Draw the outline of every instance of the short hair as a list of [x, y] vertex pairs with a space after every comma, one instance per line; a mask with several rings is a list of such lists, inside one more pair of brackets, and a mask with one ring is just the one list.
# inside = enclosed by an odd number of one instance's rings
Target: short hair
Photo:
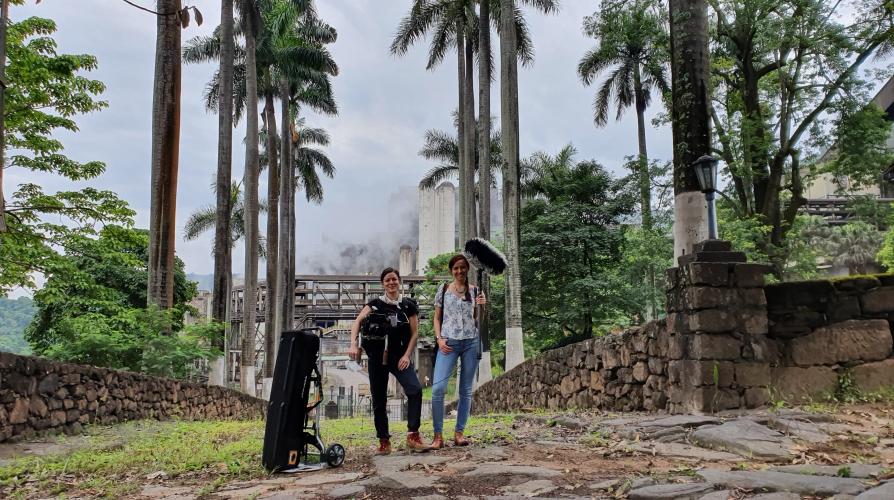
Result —
[[398, 270], [392, 267], [387, 267], [381, 272], [380, 277], [380, 282], [384, 282], [384, 279], [388, 274], [393, 273], [397, 276], [398, 280], [402, 282], [402, 280]]
[[467, 267], [471, 268], [471, 266], [467, 258], [462, 254], [455, 254], [449, 261], [448, 266], [448, 270], [452, 270], [452, 269], [457, 262], [461, 260], [466, 262], [467, 266]]

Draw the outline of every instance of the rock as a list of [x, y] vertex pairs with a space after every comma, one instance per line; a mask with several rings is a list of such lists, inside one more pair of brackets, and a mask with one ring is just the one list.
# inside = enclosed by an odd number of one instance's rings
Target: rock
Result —
[[640, 425], [644, 427], [673, 427], [678, 426], [688, 428], [698, 427], [709, 424], [720, 424], [721, 420], [711, 416], [689, 415], [677, 415], [641, 423]]
[[791, 457], [789, 450], [793, 443], [779, 433], [752, 421], [743, 419], [723, 423], [722, 425], [697, 429], [691, 436], [691, 440], [698, 445], [719, 450], [724, 450], [736, 453], [744, 457], [765, 460], [785, 460]]
[[474, 477], [497, 475], [513, 475], [534, 477], [541, 478], [547, 478], [559, 476], [561, 472], [543, 467], [537, 466], [516, 465], [506, 464], [484, 463], [465, 473], [463, 475]]
[[886, 313], [894, 311], [894, 286], [883, 286], [865, 293], [861, 298], [862, 307], [865, 314], [873, 314]]
[[[841, 465], [828, 465], [806, 464], [790, 465], [770, 467], [768, 470], [774, 471], [812, 475], [835, 476], [857, 478], [863, 478], [861, 479], [876, 477], [882, 472], [883, 468], [878, 465], [852, 463]], [[846, 475], [840, 474], [845, 468], [848, 470]]]
[[795, 364], [804, 366], [817, 365], [830, 365], [855, 361], [878, 361], [886, 358], [892, 353], [892, 337], [890, 327], [886, 320], [850, 320], [819, 328], [808, 335], [792, 339], [790, 343], [790, 356]]
[[417, 496], [411, 497], [412, 500], [447, 500], [447, 497], [437, 494], [433, 494], [429, 495]]
[[37, 389], [38, 393], [43, 394], [52, 394], [58, 390], [59, 382], [59, 378], [58, 374], [54, 373], [50, 373], [43, 378], [38, 385]]
[[890, 481], [865, 491], [857, 496], [856, 495], [856, 500], [889, 500], [894, 498], [894, 481]]
[[825, 443], [831, 440], [830, 436], [823, 432], [817, 425], [810, 422], [804, 422], [796, 420], [784, 419], [769, 419], [768, 426], [786, 434], [794, 436], [797, 439], [811, 443]]
[[504, 493], [521, 495], [525, 497], [533, 497], [552, 492], [559, 488], [548, 480], [540, 479], [528, 481], [517, 485], [510, 485], [499, 489]]
[[814, 396], [821, 396], [834, 393], [838, 382], [838, 376], [834, 369], [824, 366], [813, 366], [808, 368], [794, 367], [776, 367], [771, 369], [771, 384], [781, 397], [795, 400], [799, 400]]
[[587, 429], [587, 424], [580, 420], [571, 417], [565, 416], [559, 416], [552, 420], [556, 425], [570, 429], [577, 430]]
[[704, 494], [713, 490], [714, 488], [712, 484], [704, 483], [685, 483], [683, 484], [666, 484], [650, 486], [631, 490], [628, 497], [631, 500], [693, 500], [698, 499]]
[[656, 443], [644, 442], [630, 446], [633, 450], [653, 455], [657, 455], [669, 457], [694, 459], [714, 462], [721, 461], [738, 461], [742, 458], [735, 454], [719, 451], [710, 450], [682, 443], [666, 443], [658, 442]]
[[856, 387], [865, 391], [875, 391], [883, 387], [894, 386], [894, 359], [887, 359], [882, 361], [858, 365], [852, 369], [852, 378]]
[[616, 478], [614, 479], [603, 480], [589, 485], [588, 488], [595, 490], [602, 490], [613, 489], [621, 483], [623, 479]]
[[774, 492], [772, 493], [766, 493], [755, 495], [749, 498], [749, 500], [801, 500], [801, 495], [795, 493], [783, 492]]
[[363, 475], [359, 473], [339, 473], [333, 474], [322, 473], [318, 474], [314, 474], [301, 476], [296, 480], [290, 482], [291, 485], [302, 486], [314, 486], [326, 484], [346, 482], [353, 481], [360, 478]]
[[637, 489], [649, 486], [652, 486], [656, 484], [655, 479], [649, 476], [639, 477], [633, 478], [630, 485], [630, 489]]
[[327, 495], [331, 498], [344, 498], [363, 495], [365, 491], [365, 486], [354, 483], [352, 484], [341, 485], [329, 491]]
[[27, 422], [29, 411], [29, 400], [25, 398], [20, 397], [15, 400], [13, 407], [9, 412], [9, 423], [14, 424], [22, 424]]
[[715, 491], [707, 494], [699, 498], [699, 500], [726, 500], [735, 499], [734, 491], [730, 490], [722, 490], [720, 491]]
[[734, 488], [742, 488], [760, 491], [777, 491], [819, 496], [828, 496], [840, 493], [851, 494], [856, 494], [865, 490], [865, 486], [857, 479], [822, 476], [813, 476], [780, 472], [764, 471], [725, 471], [706, 469], [697, 473], [708, 482], [725, 487]]
[[160, 485], [151, 485], [143, 487], [140, 496], [148, 498], [159, 498], [171, 500], [183, 500], [195, 498], [195, 495], [191, 494], [195, 489], [190, 487], [168, 487]]

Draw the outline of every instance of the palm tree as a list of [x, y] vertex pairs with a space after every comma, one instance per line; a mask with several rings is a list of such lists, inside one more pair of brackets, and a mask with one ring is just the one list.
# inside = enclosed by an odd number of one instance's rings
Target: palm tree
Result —
[[[220, 29], [221, 39], [219, 55], [219, 64], [220, 85], [218, 95], [218, 154], [217, 163], [214, 256], [214, 272], [212, 292], [212, 317], [214, 321], [227, 324], [227, 316], [230, 291], [232, 284], [232, 245], [230, 239], [232, 200], [228, 192], [232, 176], [233, 99], [234, 44], [235, 46], [233, 0], [221, 0], [221, 18]], [[225, 357], [215, 362], [209, 382], [216, 385], [225, 385], [226, 378]], [[215, 341], [215, 346], [221, 353], [225, 352], [225, 334]]]
[[[441, 62], [451, 47], [457, 47], [458, 100], [459, 118], [457, 127], [460, 146], [460, 240], [473, 236], [477, 231], [474, 201], [474, 173], [471, 167], [474, 142], [474, 103], [472, 83], [475, 44], [480, 40], [480, 23], [474, 7], [477, 0], [414, 0], [410, 12], [402, 19], [390, 48], [392, 54], [403, 55], [408, 51], [409, 47], [430, 33], [432, 38], [427, 69], [432, 69]], [[532, 61], [533, 49], [525, 21], [520, 10], [513, 8], [511, 17], [516, 25], [518, 56], [525, 63]], [[557, 9], [557, 0], [526, 0], [526, 3], [544, 12], [551, 12]], [[504, 11], [497, 0], [491, 0], [488, 11], [490, 21], [496, 22], [500, 20]], [[489, 117], [489, 108], [485, 114]]]
[[697, 158], [711, 151], [709, 100], [709, 86], [710, 70], [708, 44], [707, 0], [669, 0], [670, 39], [672, 84], [672, 103], [671, 110], [673, 141], [673, 179], [675, 200], [674, 213], [674, 257], [690, 252], [694, 243], [706, 238], [705, 205], [692, 165]]
[[[244, 236], [244, 223], [245, 211], [243, 195], [240, 184], [233, 182], [229, 191], [228, 202], [231, 212], [228, 218], [231, 222], [227, 237], [231, 250]], [[218, 206], [207, 206], [198, 209], [189, 216], [184, 226], [183, 240], [191, 241], [196, 239], [213, 228], [216, 236]], [[264, 238], [258, 234], [259, 256], [263, 258], [267, 256], [261, 251], [264, 247]], [[267, 205], [259, 202], [259, 211], [263, 213], [267, 212]]]
[[578, 74], [585, 85], [593, 83], [598, 75], [609, 69], [614, 69], [602, 84], [594, 100], [594, 121], [598, 127], [605, 126], [608, 120], [608, 113], [613, 101], [617, 104], [616, 119], [620, 120], [626, 108], [636, 106], [639, 153], [638, 164], [638, 182], [640, 194], [642, 225], [645, 230], [651, 229], [651, 181], [649, 173], [645, 131], [644, 113], [652, 99], [652, 91], [665, 92], [669, 91], [664, 64], [668, 39], [661, 17], [657, 13], [650, 11], [650, 2], [639, 1], [630, 6], [604, 5], [599, 13], [587, 18], [584, 23], [584, 29], [587, 34], [597, 39], [599, 45], [585, 54], [578, 66]]
[[[248, 137], [257, 137], [257, 113], [252, 112], [261, 96], [265, 97], [264, 116], [268, 156], [268, 195], [267, 244], [267, 293], [268, 305], [265, 321], [266, 352], [265, 375], [272, 376], [272, 362], [280, 318], [279, 276], [283, 274], [279, 260], [279, 194], [287, 189], [280, 180], [280, 166], [277, 157], [274, 107], [273, 100], [280, 89], [286, 90], [282, 82], [295, 85], [303, 90], [295, 95], [278, 96], [284, 101], [306, 103], [324, 112], [335, 112], [328, 76], [337, 74], [337, 66], [322, 45], [334, 40], [334, 30], [314, 18], [311, 2], [306, 0], [245, 0], [240, 11], [242, 19], [240, 34], [245, 38], [245, 47], [235, 47], [234, 72], [236, 76], [232, 97], [235, 102], [234, 115], [237, 121], [247, 109]], [[211, 37], [196, 37], [189, 42], [184, 50], [184, 57], [189, 62], [202, 62], [213, 58], [220, 49], [222, 32], [219, 28]], [[218, 72], [209, 83], [205, 92], [206, 107], [213, 110], [219, 102], [213, 98], [221, 92], [222, 81]], [[259, 173], [257, 141], [248, 141], [246, 156], [247, 167], [251, 155]], [[257, 182], [245, 177], [244, 181], [248, 192], [247, 199], [251, 199], [253, 188], [256, 196]], [[253, 280], [246, 279], [246, 300], [251, 299], [249, 285], [256, 285], [256, 263]], [[246, 216], [246, 225], [257, 224], [257, 216]], [[243, 343], [243, 356], [249, 351]], [[253, 257], [247, 254], [246, 262]]]
[[149, 232], [148, 301], [164, 310], [173, 306], [176, 199], [179, 151], [179, 137], [181, 62], [180, 54], [181, 30], [180, 15], [170, 15], [181, 11], [181, 0], [157, 0], [157, 11], [168, 15], [157, 15], [157, 33], [152, 122], [151, 167], [151, 191]]
[[[419, 185], [422, 189], [432, 189], [446, 179], [453, 178], [459, 174], [459, 152], [460, 148], [456, 137], [444, 131], [431, 129], [426, 131], [424, 144], [418, 155], [428, 160], [438, 161], [439, 165], [432, 168], [424, 175]], [[481, 186], [481, 176], [485, 175], [483, 168], [486, 162], [491, 171], [487, 173], [488, 183], [492, 189], [494, 185], [493, 170], [500, 167], [502, 160], [499, 139], [500, 135], [499, 131], [492, 131], [488, 141], [490, 148], [490, 155], [480, 155], [478, 147], [474, 147], [474, 156], [473, 169], [479, 178], [477, 191], [479, 206], [483, 203], [482, 198], [489, 194], [490, 188]]]
[[[519, 128], [518, 105], [518, 78], [516, 52], [516, 27], [509, 17], [503, 17], [500, 30], [501, 74], [501, 140], [504, 159], [503, 178], [504, 213], [504, 229], [506, 253], [508, 263], [506, 272], [505, 325], [505, 367], [507, 371], [524, 361], [523, 333], [521, 307], [521, 286], [519, 258], [519, 216], [520, 208], [519, 185]], [[501, 0], [501, 6], [504, 12], [514, 11], [515, 7], [515, 0]]]

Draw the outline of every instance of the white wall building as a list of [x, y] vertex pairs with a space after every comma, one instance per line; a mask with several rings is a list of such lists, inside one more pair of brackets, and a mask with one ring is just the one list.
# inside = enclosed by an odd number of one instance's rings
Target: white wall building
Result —
[[449, 182], [444, 182], [433, 190], [429, 189], [419, 189], [419, 247], [417, 253], [416, 270], [420, 275], [424, 272], [429, 259], [440, 254], [456, 250], [456, 191], [454, 185]]

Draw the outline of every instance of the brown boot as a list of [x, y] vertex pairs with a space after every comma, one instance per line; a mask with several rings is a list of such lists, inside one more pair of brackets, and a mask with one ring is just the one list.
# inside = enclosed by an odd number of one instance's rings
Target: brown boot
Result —
[[392, 452], [391, 447], [390, 439], [386, 438], [380, 438], [379, 441], [380, 442], [379, 447], [375, 454], [378, 455], [388, 455]]
[[434, 450], [438, 450], [444, 448], [445, 444], [441, 433], [435, 433], [431, 445], [429, 445], [429, 449]]
[[455, 432], [454, 441], [455, 445], [458, 446], [466, 446], [472, 443], [468, 440], [464, 437], [463, 432]]
[[423, 443], [419, 432], [411, 432], [407, 434], [407, 448], [412, 452], [426, 452], [431, 449]]

